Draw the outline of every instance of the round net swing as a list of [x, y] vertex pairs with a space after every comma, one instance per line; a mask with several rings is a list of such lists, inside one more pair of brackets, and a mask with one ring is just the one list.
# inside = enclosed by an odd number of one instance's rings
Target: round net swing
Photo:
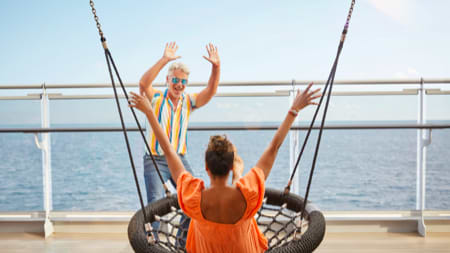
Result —
[[[269, 188], [265, 188], [265, 198], [263, 204], [255, 217], [261, 232], [265, 235], [268, 240], [269, 248], [267, 252], [311, 252], [318, 247], [324, 237], [325, 229], [325, 220], [323, 215], [317, 207], [310, 203], [306, 206], [303, 217], [303, 221], [301, 223], [301, 213], [304, 207], [304, 199], [297, 195], [290, 193], [286, 194], [282, 191]], [[152, 231], [158, 235], [157, 241], [153, 237], [148, 241], [146, 232], [144, 228], [144, 216], [141, 209], [135, 213], [130, 222], [128, 228], [128, 234], [130, 242], [135, 252], [156, 252], [160, 253], [173, 252], [186, 252], [184, 248], [179, 245], [185, 245], [184, 239], [177, 236], [179, 230], [188, 233], [180, 224], [182, 212], [179, 206], [176, 195], [161, 199], [145, 207], [145, 211], [150, 218], [150, 222], [159, 221], [161, 225], [157, 231]]]
[[[339, 58], [346, 36], [355, 1], [351, 0], [351, 5], [341, 37], [336, 57], [321, 97], [307, 133], [288, 184], [283, 191], [269, 188], [265, 188], [265, 198], [261, 207], [255, 216], [259, 228], [268, 240], [268, 252], [311, 252], [317, 248], [323, 239], [325, 232], [325, 220], [323, 215], [317, 207], [308, 201], [308, 197], [318, 153], [324, 124], [331, 95], [332, 88]], [[159, 172], [153, 156], [150, 154], [159, 176], [166, 192], [167, 197], [144, 206], [126, 130], [120, 106], [113, 73], [113, 69], [127, 100], [128, 96], [104, 37], [94, 6], [93, 0], [89, 0], [105, 54], [106, 59], [127, 148], [140, 202], [141, 209], [137, 211], [129, 222], [128, 235], [131, 245], [135, 252], [156, 252], [160, 253], [173, 252], [186, 252], [184, 247], [186, 243], [182, 236], [188, 232], [180, 223], [183, 213], [180, 209], [176, 195], [171, 195]], [[309, 137], [322, 102], [325, 96], [327, 97], [322, 118], [321, 124], [305, 196], [304, 198], [289, 192], [292, 181]], [[130, 108], [148, 151], [150, 149], [134, 110]], [[160, 228], [154, 231], [150, 224], [156, 221], [160, 222]]]

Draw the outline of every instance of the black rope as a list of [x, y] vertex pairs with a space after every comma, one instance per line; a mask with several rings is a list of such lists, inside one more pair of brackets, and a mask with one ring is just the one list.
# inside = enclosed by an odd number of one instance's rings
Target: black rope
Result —
[[325, 96], [330, 82], [331, 76], [331, 74], [326, 82], [324, 89], [321, 96], [317, 107], [314, 114], [306, 135], [300, 152], [297, 158], [292, 174], [291, 174], [289, 182], [285, 189], [285, 193], [287, 193], [290, 191], [290, 187], [292, 182], [298, 166], [301, 159], [307, 143], [314, 125], [317, 116], [319, 111], [322, 104], [322, 102]]
[[[127, 103], [130, 104], [128, 94], [124, 86], [120, 75], [109, 50], [106, 43], [106, 39], [101, 28], [94, 4], [93, 0], [90, 0], [90, 4], [94, 17], [100, 37], [101, 42], [105, 52], [105, 56], [112, 85], [119, 114], [123, 132], [126, 144], [130, 162], [132, 168], [133, 174], [144, 219], [144, 228], [147, 233], [149, 243], [153, 237], [153, 235], [151, 232], [152, 229], [150, 225], [149, 219], [145, 211], [145, 207], [137, 176], [136, 170], [128, 138], [127, 132], [124, 121], [117, 92], [113, 74], [111, 67], [111, 63], [113, 67], [120, 84], [123, 92], [127, 100]], [[170, 197], [170, 192], [163, 179], [161, 174], [144, 134], [139, 121], [133, 108], [130, 107], [131, 110], [147, 149], [148, 153], [150, 154], [151, 158], [156, 170], [165, 190], [166, 195]]]
[[[330, 82], [332, 77], [334, 82], [334, 76], [332, 76], [333, 72], [335, 73], [339, 56], [342, 49], [344, 40], [345, 40], [345, 36], [347, 32], [349, 23], [355, 2], [355, 0], [352, 0], [352, 2], [349, 13], [344, 29], [342, 33], [341, 40], [339, 45], [337, 54], [329, 76], [325, 84], [325, 86], [318, 104], [309, 127], [304, 141], [300, 152], [295, 164], [294, 169], [292, 173], [288, 184], [285, 189], [285, 193], [289, 192], [291, 183], [296, 172], [298, 166], [301, 159], [307, 143], [312, 129], [319, 111], [323, 100], [327, 92]], [[333, 85], [333, 82], [330, 84]]]
[[[124, 136], [126, 144], [130, 162], [132, 167], [134, 178], [136, 184], [142, 210], [146, 206], [144, 205], [142, 195], [141, 193], [136, 171], [131, 151], [127, 133], [125, 126], [118, 96], [117, 91], [115, 86], [114, 77], [111, 68], [111, 63], [112, 59], [109, 51], [106, 47], [105, 51], [105, 55], [109, 72], [115, 97], [115, 99], [120, 118], [121, 123]], [[144, 218], [146, 221], [148, 220], [144, 211]]]
[[[93, 0], [90, 0], [90, 4], [94, 18], [100, 37], [101, 42], [106, 54], [108, 55], [110, 59], [122, 89], [125, 96], [128, 104], [130, 104], [128, 94], [124, 86], [117, 68], [115, 64], [111, 54], [107, 46], [103, 31], [102, 31], [98, 16], [96, 15], [96, 11]], [[166, 195], [170, 197], [170, 192], [163, 179], [159, 169], [151, 151], [151, 150], [143, 132], [142, 128], [133, 108], [130, 107], [131, 110], [140, 132], [148, 152], [150, 154], [151, 158], [161, 182], [162, 182]], [[109, 67], [110, 75], [112, 75], [111, 70]], [[115, 85], [113, 85], [113, 86], [115, 90]]]
[[[170, 196], [170, 192], [166, 184], [165, 184], [160, 171], [155, 160], [148, 143], [143, 131], [143, 130], [137, 117], [135, 111], [133, 107], [130, 107], [131, 111], [136, 122], [140, 133], [146, 147], [154, 165], [156, 169], [158, 175], [162, 183], [165, 190], [166, 196]], [[125, 97], [126, 97], [127, 103], [130, 105], [129, 97], [127, 92], [120, 77], [120, 75], [111, 55], [109, 48], [107, 51], [112, 63], [112, 65], [115, 71], [120, 84]]]
[[289, 192], [292, 181], [297, 169], [299, 163], [303, 154], [305, 147], [310, 135], [312, 128], [314, 124], [325, 95], [327, 96], [318, 137], [311, 169], [305, 196], [305, 204], [301, 213], [301, 221], [303, 218], [304, 212], [308, 198], [312, 180], [313, 175], [316, 163], [321, 140], [324, 125], [327, 113], [332, 91], [332, 89], [339, 59], [341, 53], [348, 29], [355, 2], [355, 0], [352, 0], [351, 4], [347, 18], [346, 23], [342, 32], [341, 38], [335, 59], [327, 81], [323, 92], [318, 105], [315, 112], [303, 144], [292, 173], [289, 181], [286, 187], [284, 192], [287, 193]]

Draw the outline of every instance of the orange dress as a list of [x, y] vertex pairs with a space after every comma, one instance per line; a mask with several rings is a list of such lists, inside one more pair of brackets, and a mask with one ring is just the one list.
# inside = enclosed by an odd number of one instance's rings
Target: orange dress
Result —
[[199, 253], [223, 252], [230, 253], [257, 253], [267, 251], [267, 240], [258, 228], [256, 221], [254, 217], [261, 206], [264, 197], [265, 181], [264, 174], [261, 169], [254, 167], [243, 177], [239, 179], [236, 185], [243, 195], [247, 203], [247, 207], [242, 218], [234, 224], [222, 224], [206, 220], [203, 216], [201, 210], [201, 193], [204, 188], [204, 183], [201, 179], [195, 178], [187, 171], [182, 173], [179, 177], [177, 183], [178, 202], [185, 214], [191, 218], [191, 222], [189, 228], [187, 238], [186, 248], [188, 252]]

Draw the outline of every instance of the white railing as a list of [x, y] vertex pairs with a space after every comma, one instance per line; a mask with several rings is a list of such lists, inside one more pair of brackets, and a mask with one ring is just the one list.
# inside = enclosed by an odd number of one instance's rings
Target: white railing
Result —
[[[385, 125], [327, 125], [324, 129], [397, 129], [412, 128], [417, 129], [417, 139], [416, 208], [419, 213], [418, 230], [420, 234], [425, 235], [425, 228], [424, 219], [426, 179], [425, 181], [427, 147], [431, 144], [431, 133], [432, 129], [450, 128], [450, 125], [438, 125], [426, 124], [426, 95], [450, 95], [450, 90], [443, 90], [439, 88], [425, 89], [424, 85], [433, 84], [450, 85], [450, 79], [409, 79], [407, 80], [347, 80], [335, 81], [335, 85], [386, 85], [390, 86], [417, 85], [417, 88], [408, 88], [400, 90], [379, 90], [369, 91], [365, 90], [349, 91], [336, 91], [331, 94], [335, 96], [355, 96], [400, 95], [417, 96], [418, 100], [418, 107], [417, 124]], [[110, 94], [98, 94], [66, 95], [59, 93], [47, 93], [51, 89], [77, 89], [110, 88], [111, 84], [36, 84], [34, 85], [0, 85], [0, 90], [14, 90], [41, 89], [42, 93], [34, 94], [7, 96], [0, 96], [0, 100], [41, 100], [41, 128], [6, 128], [0, 129], [0, 133], [20, 132], [25, 133], [35, 133], [37, 147], [42, 150], [43, 185], [45, 220], [45, 231], [46, 235], [52, 234], [53, 228], [49, 216], [52, 209], [52, 194], [50, 132], [96, 132], [121, 131], [121, 128], [50, 128], [49, 100], [82, 99], [111, 99], [115, 97]], [[280, 90], [265, 92], [241, 92], [219, 93], [215, 96], [230, 97], [262, 97], [266, 96], [273, 97], [277, 96], [288, 97], [291, 101], [293, 97], [293, 85], [305, 85], [311, 81], [293, 81], [249, 82], [222, 82], [219, 87], [256, 87], [267, 86], [288, 88]], [[277, 126], [246, 126], [189, 127], [190, 131], [221, 130], [276, 130]], [[292, 172], [298, 152], [298, 131], [294, 131], [290, 138], [290, 166]], [[294, 180], [292, 191], [299, 194], [298, 180]], [[205, 83], [190, 83], [189, 85], [195, 87], [204, 87]], [[307, 126], [293, 126], [293, 130], [307, 129]], [[125, 84], [125, 87], [138, 88], [138, 84]], [[316, 80], [315, 85], [323, 85], [326, 81]], [[155, 84], [156, 87], [163, 87], [163, 84]], [[129, 128], [130, 131], [137, 131], [137, 128]], [[37, 139], [40, 132], [42, 140]]]

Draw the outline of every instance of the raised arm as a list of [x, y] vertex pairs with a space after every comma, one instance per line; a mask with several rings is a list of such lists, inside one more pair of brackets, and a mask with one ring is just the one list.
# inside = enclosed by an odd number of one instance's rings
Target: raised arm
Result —
[[170, 142], [167, 136], [158, 122], [155, 115], [150, 103], [149, 99], [144, 96], [131, 92], [130, 95], [130, 106], [136, 108], [145, 113], [156, 137], [162, 148], [166, 157], [167, 163], [173, 179], [176, 183], [180, 174], [184, 172], [185, 170], [184, 166], [176, 152]]
[[306, 89], [302, 92], [298, 91], [295, 99], [292, 105], [291, 109], [287, 114], [284, 120], [279, 127], [272, 140], [262, 155], [257, 163], [256, 167], [262, 169], [265, 175], [266, 180], [271, 170], [279, 149], [285, 138], [299, 111], [305, 107], [309, 105], [318, 104], [312, 101], [321, 96], [316, 94], [321, 90], [319, 89], [312, 91], [310, 91], [312, 84], [311, 82]]
[[218, 52], [217, 47], [210, 43], [206, 48], [208, 53], [208, 57], [202, 56], [212, 64], [212, 68], [210, 77], [208, 83], [207, 87], [200, 92], [197, 97], [196, 102], [196, 109], [208, 103], [211, 99], [216, 93], [219, 82], [220, 76], [220, 60]]
[[146, 94], [147, 98], [151, 101], [155, 92], [154, 88], [152, 86], [153, 82], [159, 73], [166, 64], [171, 61], [179, 58], [182, 56], [176, 56], [176, 52], [178, 47], [175, 42], [171, 42], [166, 44], [163, 56], [147, 71], [144, 74], [141, 78], [139, 84], [140, 90], [140, 94], [142, 95]]
[[232, 182], [233, 186], [241, 177], [244, 169], [244, 163], [241, 157], [238, 155], [236, 147], [233, 144], [234, 154], [234, 158], [232, 172]]

